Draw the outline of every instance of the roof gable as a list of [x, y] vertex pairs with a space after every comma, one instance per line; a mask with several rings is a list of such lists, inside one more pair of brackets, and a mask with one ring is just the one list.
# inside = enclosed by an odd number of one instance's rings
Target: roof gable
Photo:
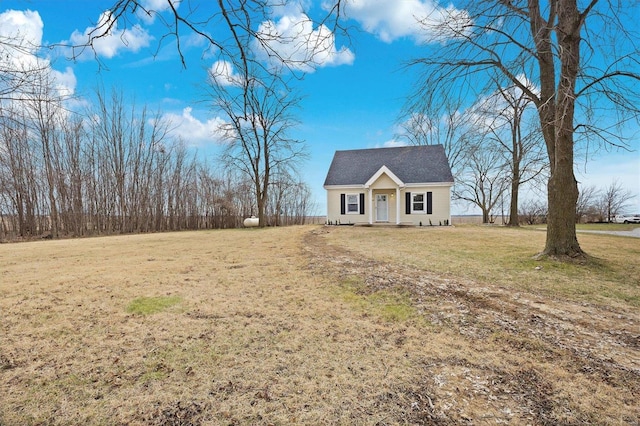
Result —
[[392, 172], [384, 165], [365, 183], [365, 187], [369, 187], [379, 178], [384, 174], [388, 176], [397, 186], [403, 187], [404, 183]]
[[399, 181], [405, 184], [432, 183], [453, 183], [453, 177], [442, 145], [428, 145], [424, 146], [413, 146], [354, 150], [336, 151], [325, 180], [324, 186], [341, 185], [364, 185], [370, 184], [372, 178], [378, 176], [386, 169], [388, 175], [395, 181]]

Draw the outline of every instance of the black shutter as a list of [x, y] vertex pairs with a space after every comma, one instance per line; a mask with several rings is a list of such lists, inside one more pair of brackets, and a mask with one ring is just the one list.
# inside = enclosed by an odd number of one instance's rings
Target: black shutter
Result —
[[341, 194], [340, 197], [340, 203], [341, 215], [344, 215], [346, 210], [346, 198], [345, 194]]
[[427, 192], [427, 214], [432, 214], [432, 192]]
[[405, 206], [406, 208], [406, 214], [411, 214], [411, 194], [410, 192], [406, 192]]
[[360, 193], [360, 198], [359, 196], [360, 202], [360, 214], [365, 214], [365, 195], [364, 193]]

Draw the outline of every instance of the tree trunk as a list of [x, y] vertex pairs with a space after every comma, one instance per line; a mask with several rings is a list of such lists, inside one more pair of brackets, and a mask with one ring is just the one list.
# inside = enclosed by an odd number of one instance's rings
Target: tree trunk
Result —
[[555, 257], [577, 257], [584, 254], [577, 241], [575, 224], [576, 206], [578, 195], [578, 187], [573, 171], [573, 161], [564, 161], [557, 163], [548, 182], [548, 219], [546, 245], [542, 254]]
[[511, 185], [511, 197], [510, 204], [509, 219], [508, 226], [516, 227], [520, 226], [519, 221], [518, 210], [519, 180], [519, 176], [516, 180], [515, 175]]
[[521, 177], [520, 169], [521, 153], [521, 138], [518, 132], [520, 124], [518, 122], [517, 127], [513, 127], [512, 161], [512, 172], [510, 206], [508, 226], [517, 227], [519, 226], [518, 206], [519, 192], [519, 188]]
[[487, 209], [482, 209], [482, 223], [484, 224], [488, 224], [490, 221], [489, 214], [489, 210]]
[[265, 209], [265, 202], [263, 197], [258, 195], [257, 199], [257, 203], [258, 215], [259, 224], [258, 226], [262, 228], [266, 226]]
[[519, 197], [519, 188], [522, 178], [520, 165], [525, 154], [524, 149], [521, 131], [522, 115], [527, 104], [526, 101], [522, 106], [520, 103], [521, 99], [514, 99], [511, 105], [513, 105], [513, 121], [511, 124], [511, 162], [512, 166], [510, 206], [508, 226], [519, 227], [518, 205]]
[[[585, 256], [577, 241], [575, 221], [578, 190], [574, 172], [574, 139], [575, 87], [580, 65], [581, 16], [575, 0], [556, 0], [557, 16], [557, 24], [555, 34], [559, 48], [560, 69], [557, 90], [555, 90], [555, 71], [550, 51], [543, 50], [551, 46], [551, 31], [539, 31], [540, 19], [532, 19], [538, 53], [540, 54], [541, 92], [545, 105], [539, 106], [542, 128], [547, 148], [551, 173], [548, 184], [548, 222], [545, 248], [541, 255], [564, 258], [572, 258]], [[536, 4], [535, 13], [539, 13], [536, 0], [530, 4]]]

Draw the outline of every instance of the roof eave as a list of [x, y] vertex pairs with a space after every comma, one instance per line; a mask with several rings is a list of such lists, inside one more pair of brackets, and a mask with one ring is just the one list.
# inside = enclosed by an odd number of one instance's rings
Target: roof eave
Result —
[[324, 190], [335, 189], [365, 189], [365, 186], [362, 184], [355, 184], [339, 185], [333, 184], [335, 185], [323, 185]]

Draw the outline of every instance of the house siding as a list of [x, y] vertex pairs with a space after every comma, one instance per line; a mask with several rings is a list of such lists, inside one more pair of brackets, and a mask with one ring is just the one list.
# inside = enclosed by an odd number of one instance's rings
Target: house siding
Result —
[[[377, 194], [388, 194], [388, 223], [419, 226], [422, 222], [422, 226], [451, 224], [450, 207], [450, 185], [435, 185], [407, 187], [400, 190], [400, 217], [397, 221], [397, 206], [396, 185], [387, 177], [382, 177], [371, 186], [371, 190], [360, 187], [356, 188], [327, 188], [327, 222], [334, 224], [369, 224], [372, 218], [372, 223], [376, 223], [376, 207], [375, 199]], [[406, 214], [405, 207], [405, 197], [407, 192], [432, 192], [432, 214], [422, 213]], [[364, 192], [364, 214], [341, 214], [341, 194], [360, 194]]]
[[[433, 186], [410, 187], [406, 188], [401, 191], [401, 197], [402, 205], [400, 219], [401, 223], [411, 224], [419, 226], [421, 222], [423, 226], [436, 225], [443, 225], [451, 223], [450, 201], [450, 196], [451, 186]], [[423, 213], [413, 213], [407, 214], [405, 207], [405, 198], [407, 193], [427, 193], [432, 192], [431, 214]]]
[[[363, 188], [341, 188], [339, 189], [331, 189], [327, 190], [327, 222], [334, 224], [338, 223], [345, 224], [361, 224], [368, 223], [369, 214], [368, 213], [368, 206], [366, 193], [367, 191]], [[347, 214], [345, 211], [344, 215], [341, 210], [341, 202], [342, 196], [348, 194], [358, 194], [358, 198], [360, 198], [360, 194], [365, 194], [364, 200], [364, 213], [360, 213], [363, 209], [361, 205], [358, 213]]]
[[396, 184], [390, 177], [385, 174], [382, 174], [376, 181], [371, 184], [371, 188], [375, 190], [376, 189], [395, 189], [397, 185]]

